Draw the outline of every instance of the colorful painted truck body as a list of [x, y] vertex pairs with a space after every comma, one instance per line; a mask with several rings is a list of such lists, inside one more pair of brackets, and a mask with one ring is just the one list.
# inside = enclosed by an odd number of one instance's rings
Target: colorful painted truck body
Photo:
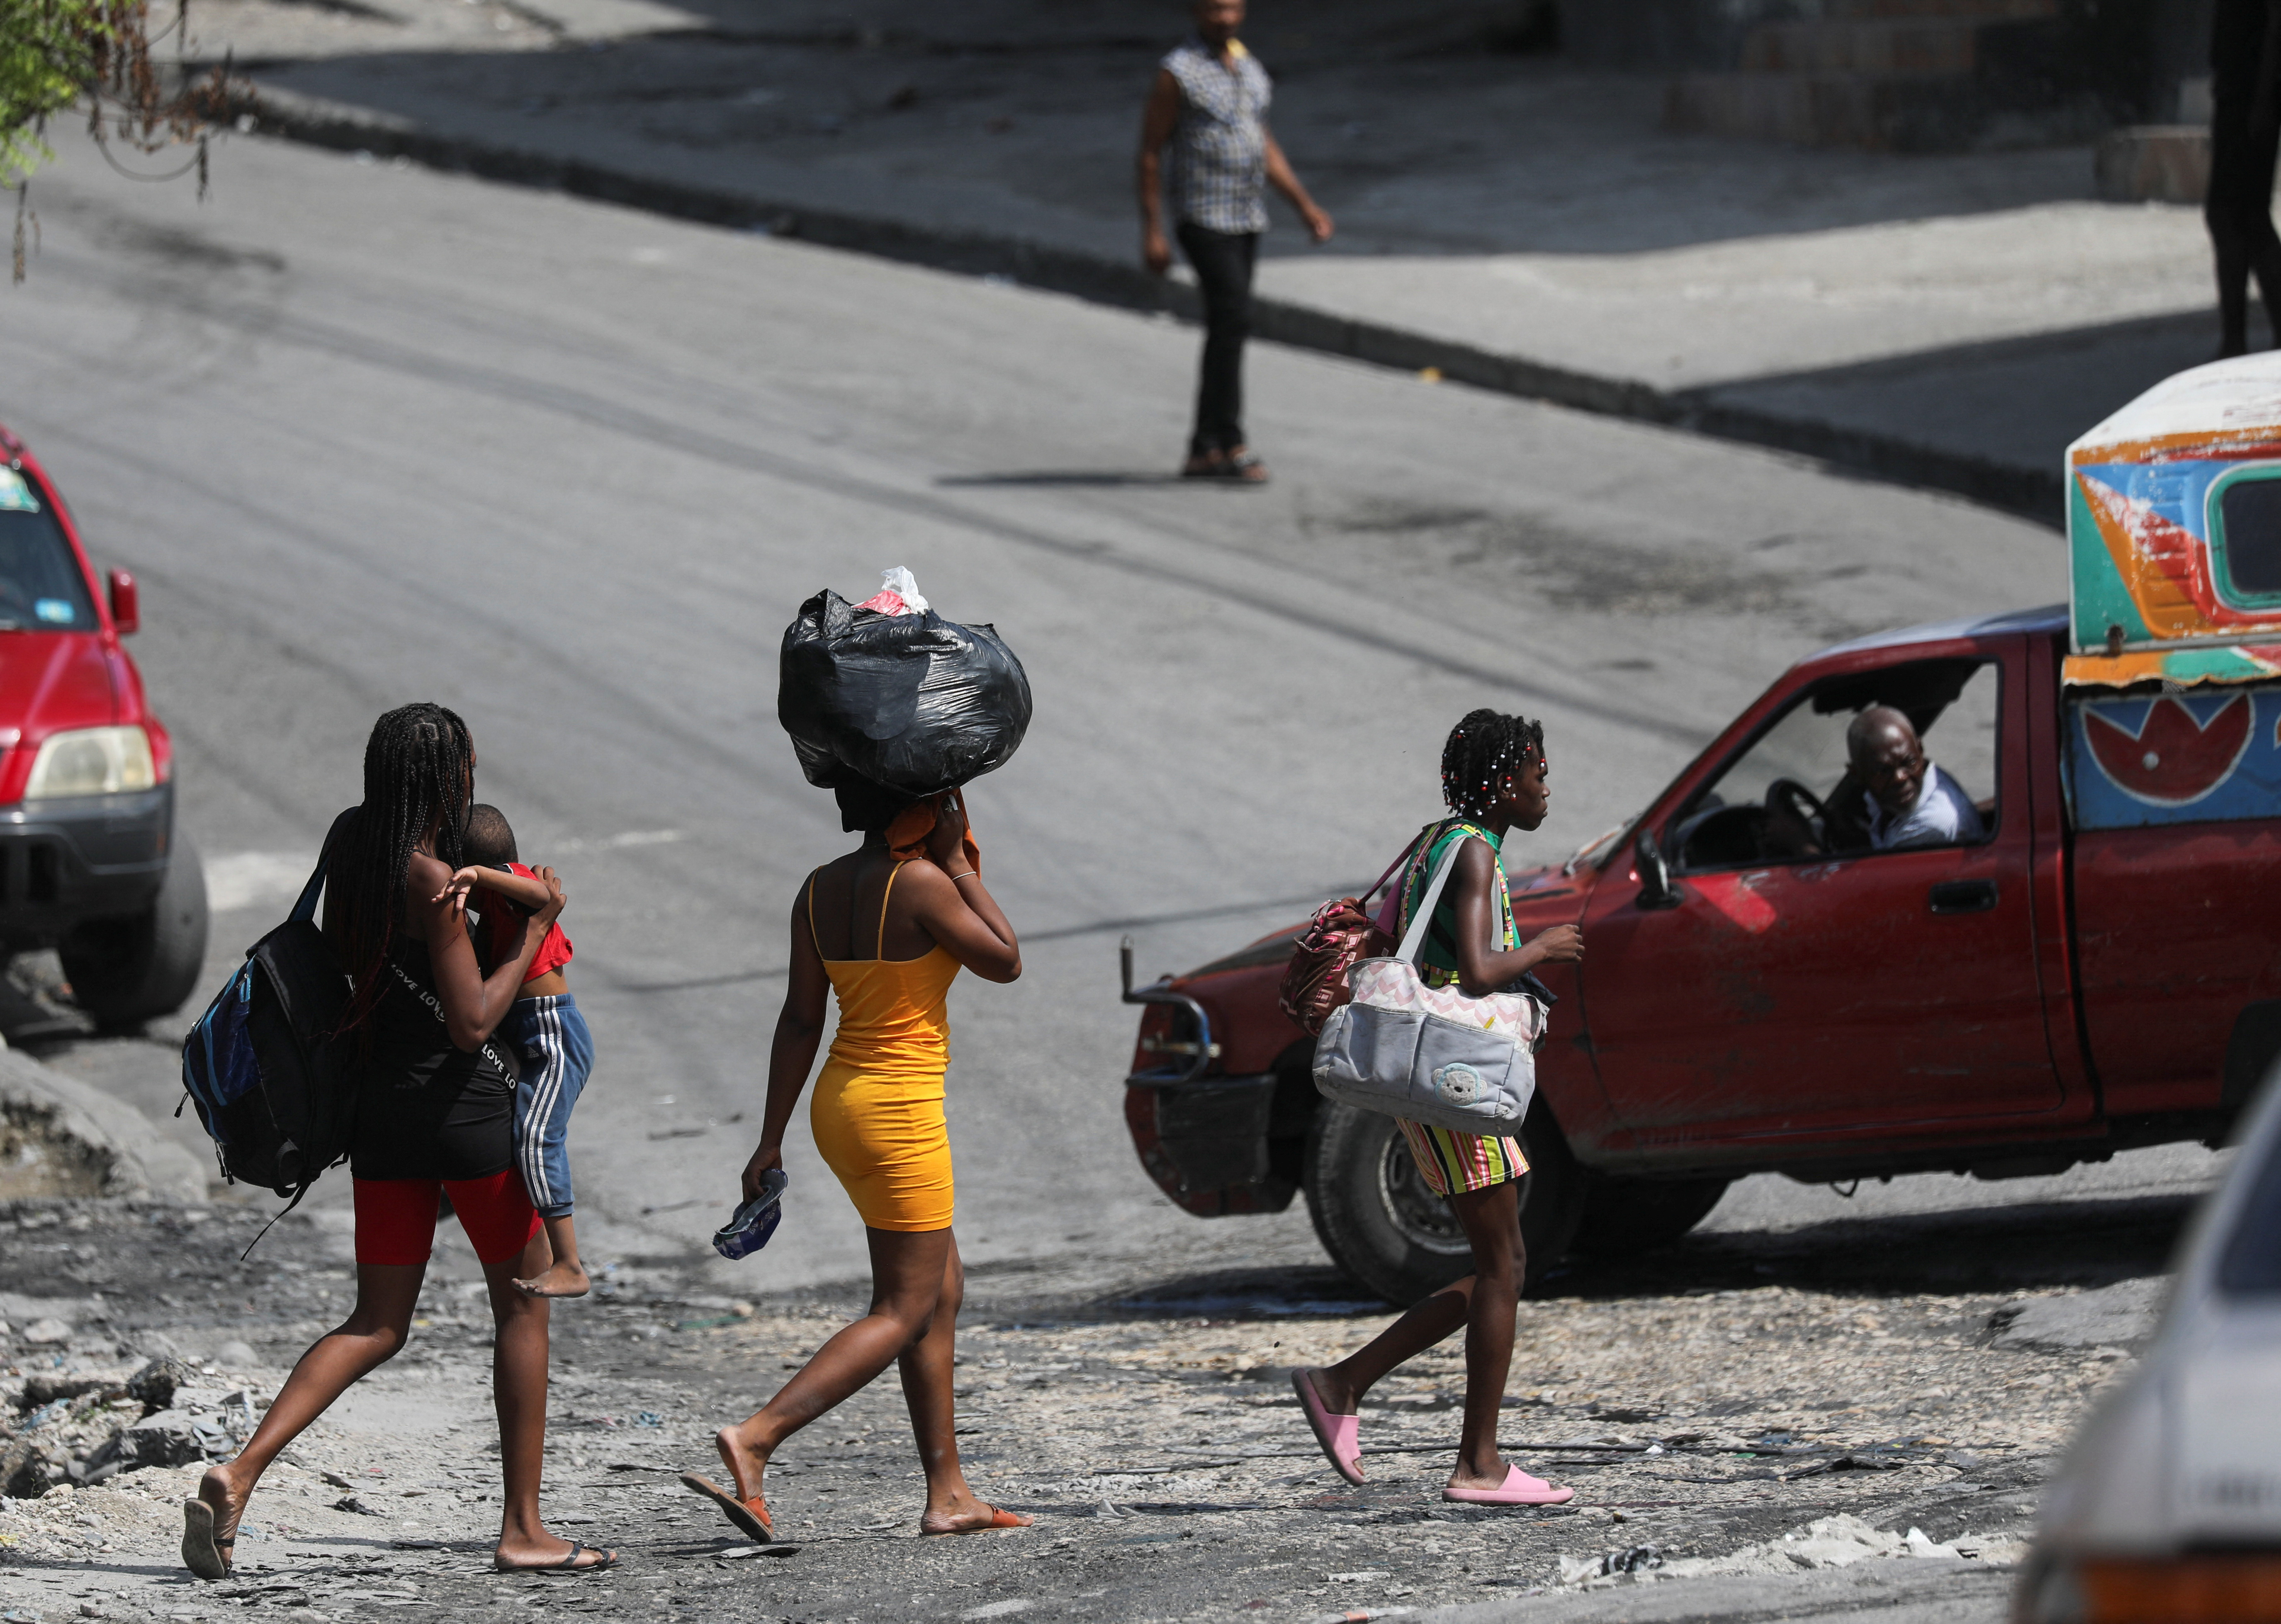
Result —
[[[1788, 670], [1623, 831], [1559, 866], [1514, 875], [1516, 916], [1523, 935], [1566, 921], [1586, 932], [1586, 965], [1545, 975], [1559, 999], [1542, 1051], [1522, 1221], [1535, 1274], [1572, 1249], [1611, 1254], [1674, 1239], [1703, 1218], [1734, 1177], [1767, 1171], [1822, 1182], [1942, 1170], [1991, 1178], [2048, 1173], [2141, 1145], [2222, 1137], [2281, 1045], [2281, 367], [2261, 357], [2184, 374], [2120, 414], [2073, 448], [2072, 604], [1885, 634], [1823, 651]], [[1311, 1084], [1311, 1042], [1276, 1006], [1296, 925], [1213, 963], [1127, 994], [1144, 1004], [1125, 1116], [1145, 1169], [1178, 1203], [1202, 1217], [1280, 1209], [1303, 1188], [1326, 1248], [1357, 1277], [1400, 1301], [1464, 1272], [1466, 1249], [1444, 1206], [1420, 1186], [1391, 1122], [1321, 1102]], [[1954, 844], [1886, 852], [1843, 847], [1821, 801], [1844, 786], [1844, 725], [1870, 704], [1898, 708], [1974, 804], [1978, 828]], [[1811, 822], [1805, 850], [1787, 808]]]
[[2193, 369], [2168, 380], [2079, 439], [2069, 451], [2070, 636], [2063, 677], [2076, 701], [2068, 745], [2081, 824], [2095, 829], [2237, 821], [2270, 816], [2281, 798], [2281, 362], [2269, 354]]

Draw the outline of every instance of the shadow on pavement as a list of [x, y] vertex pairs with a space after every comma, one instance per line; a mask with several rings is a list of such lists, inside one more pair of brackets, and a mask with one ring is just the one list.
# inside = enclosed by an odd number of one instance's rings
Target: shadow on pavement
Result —
[[2060, 1201], [1827, 1222], [1791, 1230], [1701, 1233], [1632, 1260], [1603, 1262], [1575, 1258], [1548, 1279], [1541, 1295], [1609, 1298], [1784, 1286], [1800, 1289], [1882, 1295], [1999, 1293], [2055, 1287], [2096, 1288], [2164, 1272], [2199, 1197], [2165, 1195], [2108, 1200]]
[[[2197, 1202], [2192, 1195], [2158, 1195], [2112, 1200], [2077, 1200], [1827, 1222], [1797, 1229], [1700, 1234], [1635, 1258], [1612, 1262], [1575, 1257], [1549, 1276], [1537, 1295], [1569, 1299], [1651, 1297], [1780, 1287], [1837, 1294], [1977, 1295], [2068, 1287], [2092, 1288], [2162, 1273]], [[1190, 1318], [1239, 1321], [1383, 1314], [1390, 1305], [1327, 1263], [1317, 1267], [1234, 1267], [1170, 1274], [1137, 1288], [1092, 1296], [1056, 1294], [1047, 1278], [1022, 1290], [1022, 1265], [974, 1268], [971, 1295], [992, 1312], [1108, 1321]]]
[[2067, 445], [2090, 424], [2170, 375], [2213, 359], [2216, 329], [2208, 314], [2199, 312], [2066, 329], [2023, 337], [1935, 348], [1850, 366], [1753, 377], [1677, 396], [1705, 431], [1822, 457], [1891, 479], [1945, 488], [2055, 524], [2063, 510], [2063, 467]]
[[1323, 1317], [1372, 1315], [1385, 1312], [1388, 1305], [1376, 1295], [1332, 1265], [1310, 1268], [1223, 1269], [1172, 1277], [1131, 1290], [1100, 1297], [1084, 1306], [1085, 1318], [1108, 1319], [1159, 1319], [1170, 1317], [1248, 1320], [1294, 1316]]
[[934, 483], [940, 487], [1109, 488], [1167, 486], [1185, 483], [1200, 486], [1216, 483], [1225, 485], [1233, 482], [1184, 481], [1178, 473], [1142, 473], [1108, 470], [1028, 471], [938, 476]]

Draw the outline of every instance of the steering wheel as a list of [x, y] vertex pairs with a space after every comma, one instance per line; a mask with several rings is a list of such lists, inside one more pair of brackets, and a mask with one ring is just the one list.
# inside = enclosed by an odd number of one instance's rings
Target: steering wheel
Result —
[[[1785, 815], [1798, 822], [1817, 846], [1826, 841], [1827, 810], [1824, 803], [1813, 792], [1794, 780], [1780, 778], [1768, 785], [1764, 801], [1770, 814]], [[1769, 818], [1770, 824], [1777, 823], [1779, 818]]]

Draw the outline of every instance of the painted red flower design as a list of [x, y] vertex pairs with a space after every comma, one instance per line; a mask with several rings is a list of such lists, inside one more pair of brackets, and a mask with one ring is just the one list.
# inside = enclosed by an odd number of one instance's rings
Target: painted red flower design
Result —
[[2201, 800], [2229, 778], [2244, 754], [2252, 732], [2253, 713], [2249, 695], [2237, 693], [2202, 723], [2178, 699], [2164, 697], [2151, 703], [2136, 734], [2098, 709], [2085, 708], [2085, 737], [2099, 766], [2115, 785], [2135, 799], [2163, 806], [2182, 806]]

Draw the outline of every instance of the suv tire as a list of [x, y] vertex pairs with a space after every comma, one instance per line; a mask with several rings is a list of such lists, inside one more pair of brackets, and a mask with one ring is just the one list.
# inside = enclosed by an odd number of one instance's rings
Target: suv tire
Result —
[[1667, 1180], [1589, 1174], [1574, 1247], [1576, 1253], [1599, 1259], [1619, 1259], [1676, 1241], [1706, 1217], [1723, 1195], [1732, 1180], [1720, 1177]]
[[59, 945], [58, 955], [76, 1002], [104, 1030], [130, 1029], [179, 1009], [191, 995], [203, 972], [208, 936], [208, 912], [203, 866], [192, 844], [176, 831], [166, 876], [151, 909], [128, 918], [91, 921], [74, 928]]
[[[1315, 1113], [1307, 1144], [1304, 1182], [1314, 1226], [1326, 1251], [1349, 1275], [1398, 1305], [1406, 1307], [1472, 1272], [1471, 1250], [1446, 1202], [1427, 1190], [1393, 1117], [1326, 1100]], [[1531, 1170], [1522, 1180], [1519, 1226], [1527, 1254], [1526, 1289], [1534, 1288], [1566, 1252], [1581, 1212], [1581, 1173], [1541, 1096], [1531, 1107], [1520, 1136]]]

